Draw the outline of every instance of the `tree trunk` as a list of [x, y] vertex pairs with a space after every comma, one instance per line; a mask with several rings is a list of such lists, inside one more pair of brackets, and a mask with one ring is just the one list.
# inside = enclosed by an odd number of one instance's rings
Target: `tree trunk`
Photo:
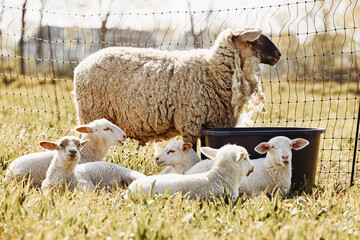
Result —
[[24, 55], [24, 44], [25, 26], [25, 20], [26, 8], [27, 0], [25, 0], [22, 6], [22, 10], [21, 27], [21, 34], [19, 44], [20, 52], [20, 56], [21, 74], [23, 75], [25, 74], [25, 70]]

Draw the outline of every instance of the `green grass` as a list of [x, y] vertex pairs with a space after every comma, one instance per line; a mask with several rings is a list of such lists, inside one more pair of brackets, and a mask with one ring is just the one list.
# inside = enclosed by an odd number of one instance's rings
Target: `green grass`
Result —
[[[189, 200], [179, 195], [170, 196], [164, 195], [124, 198], [127, 194], [126, 190], [120, 190], [112, 193], [100, 192], [56, 192], [51, 194], [31, 189], [25, 183], [21, 184], [0, 182], [0, 239], [178, 239], [359, 239], [360, 229], [360, 203], [358, 199], [359, 185], [348, 188], [355, 137], [356, 120], [358, 107], [358, 86], [356, 82], [349, 82], [341, 84], [334, 82], [288, 81], [265, 81], [263, 87], [268, 100], [268, 114], [253, 115], [257, 126], [286, 126], [323, 127], [327, 129], [321, 141], [319, 156], [320, 160], [317, 186], [311, 192], [293, 192], [283, 200], [276, 195], [270, 198], [264, 195], [249, 198], [243, 197], [233, 204], [224, 199], [219, 199], [214, 202], [202, 202], [195, 200]], [[6, 167], [15, 158], [31, 152], [42, 151], [36, 143], [41, 140], [56, 140], [62, 136], [75, 134], [72, 130], [76, 123], [75, 108], [72, 99], [72, 83], [65, 81], [53, 83], [21, 78], [0, 84], [0, 179], [4, 176]], [[154, 159], [155, 143], [149, 143], [144, 147], [138, 147], [136, 142], [128, 140], [123, 148], [111, 148], [106, 160], [150, 175], [159, 173], [162, 169], [156, 166]], [[167, 142], [160, 142], [156, 148], [161, 149]]]

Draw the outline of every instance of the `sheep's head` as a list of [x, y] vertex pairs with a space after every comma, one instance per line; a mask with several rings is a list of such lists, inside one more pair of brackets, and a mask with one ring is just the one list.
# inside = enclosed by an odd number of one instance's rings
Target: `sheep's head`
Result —
[[285, 167], [291, 166], [292, 154], [292, 149], [299, 150], [303, 148], [309, 144], [307, 140], [300, 138], [298, 138], [291, 140], [288, 138], [283, 136], [279, 136], [271, 139], [267, 142], [260, 143], [259, 145], [255, 147], [255, 151], [262, 154], [267, 153], [267, 159], [273, 162], [273, 164]]
[[281, 54], [279, 50], [269, 38], [262, 34], [262, 30], [254, 28], [247, 28], [237, 31], [232, 31], [232, 40], [243, 62], [243, 60], [249, 57], [254, 56], [259, 58], [261, 63], [266, 64], [273, 66], [276, 65], [280, 58]]
[[64, 137], [62, 138], [56, 142], [43, 141], [39, 143], [42, 147], [48, 150], [53, 150], [58, 151], [58, 155], [59, 154], [61, 159], [65, 161], [73, 162], [77, 162], [79, 160], [80, 156], [79, 152], [82, 147], [89, 141], [87, 140], [81, 140], [76, 137]]
[[215, 149], [210, 147], [203, 147], [201, 148], [201, 152], [206, 156], [212, 159], [215, 159], [216, 163], [217, 164], [221, 164], [228, 165], [228, 166], [235, 163], [234, 167], [235, 166], [237, 166], [238, 171], [241, 172], [241, 176], [248, 176], [254, 170], [254, 166], [250, 160], [249, 155], [247, 151], [244, 147], [235, 145], [227, 144], [219, 149]]
[[185, 159], [187, 154], [192, 148], [192, 144], [190, 143], [185, 143], [178, 141], [173, 141], [175, 142], [171, 142], [165, 146], [163, 150], [156, 156], [155, 160], [157, 165], [161, 167], [166, 166], [174, 166], [184, 161], [184, 157]]
[[97, 139], [105, 145], [103, 146], [122, 146], [127, 137], [127, 135], [118, 127], [114, 124], [107, 120], [103, 118], [103, 119], [94, 120], [94, 121], [88, 124], [79, 126], [75, 129], [77, 132], [91, 135], [94, 136], [92, 137]]

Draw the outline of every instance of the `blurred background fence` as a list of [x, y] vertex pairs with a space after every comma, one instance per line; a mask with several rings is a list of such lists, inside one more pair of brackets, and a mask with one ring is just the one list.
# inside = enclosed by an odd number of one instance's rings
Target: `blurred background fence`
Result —
[[[360, 172], [357, 142], [359, 122], [359, 69], [360, 9], [358, 1], [349, 0], [335, 1], [272, 1], [271, 5], [265, 1], [233, 4], [228, 8], [219, 8], [216, 1], [207, 1], [200, 7], [194, 8], [196, 1], [184, 1], [182, 10], [175, 9], [163, 11], [153, 10], [161, 8], [161, 1], [139, 4], [138, 10], [124, 11], [124, 6], [129, 2], [116, 0], [98, 1], [73, 1], [75, 5], [67, 8], [63, 6], [69, 2], [37, 0], [4, 1], [0, 2], [0, 62], [0, 145], [7, 151], [12, 151], [14, 156], [19, 152], [31, 152], [37, 149], [35, 143], [41, 139], [54, 140], [62, 135], [73, 134], [72, 128], [77, 124], [72, 92], [73, 69], [82, 59], [104, 47], [125, 46], [171, 50], [187, 50], [195, 48], [209, 48], [213, 43], [218, 33], [226, 28], [238, 29], [247, 26], [262, 28], [264, 33], [269, 36], [282, 52], [282, 58], [276, 67], [262, 66], [262, 85], [268, 101], [266, 114], [255, 114], [251, 117], [255, 122], [255, 126], [276, 126], [321, 127], [326, 128], [326, 132], [322, 135], [321, 148], [319, 155], [318, 178], [319, 183], [330, 179], [339, 184], [355, 184]], [[3, 161], [12, 160], [2, 157]]]

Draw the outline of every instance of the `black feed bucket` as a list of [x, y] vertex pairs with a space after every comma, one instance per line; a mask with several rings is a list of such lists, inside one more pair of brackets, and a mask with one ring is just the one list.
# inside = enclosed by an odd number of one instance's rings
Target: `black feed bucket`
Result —
[[235, 144], [245, 147], [248, 151], [252, 159], [260, 158], [265, 156], [258, 153], [253, 149], [260, 143], [267, 141], [276, 136], [285, 136], [291, 139], [298, 138], [303, 138], [309, 141], [309, 145], [302, 149], [297, 151], [293, 150], [292, 167], [293, 167], [292, 176], [292, 183], [296, 185], [299, 184], [301, 187], [305, 183], [312, 186], [315, 182], [317, 168], [320, 139], [320, 134], [325, 132], [325, 129], [321, 128], [308, 128], [286, 127], [247, 127], [245, 128], [218, 128], [202, 130], [201, 142], [201, 146], [207, 146], [215, 148], [219, 148], [228, 143]]

